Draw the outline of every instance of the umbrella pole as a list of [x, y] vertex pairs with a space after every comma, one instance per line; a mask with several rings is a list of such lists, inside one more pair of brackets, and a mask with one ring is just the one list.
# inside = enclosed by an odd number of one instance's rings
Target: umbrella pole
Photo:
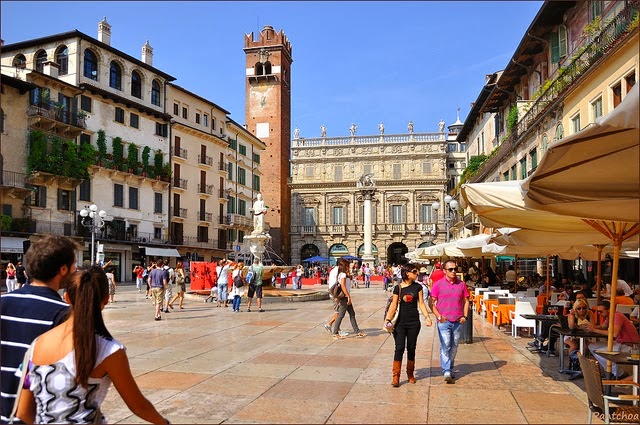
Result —
[[549, 300], [550, 298], [549, 294], [550, 288], [550, 255], [547, 255], [546, 262], [546, 291], [545, 295]]
[[[616, 310], [616, 302], [617, 282], [620, 252], [624, 231], [625, 223], [613, 222], [614, 231], [613, 240], [614, 244], [613, 249], [613, 262], [611, 278], [611, 284], [610, 307], [609, 315], [608, 338], [608, 351], [613, 351], [614, 335], [614, 321]], [[607, 373], [610, 374], [612, 365], [611, 361], [607, 361]]]
[[518, 279], [518, 256], [516, 253], [515, 257], [514, 266], [514, 270], [516, 274], [514, 285], [514, 294], [517, 293]]
[[602, 278], [602, 263], [601, 265], [602, 257], [602, 252], [604, 245], [599, 244], [594, 246], [597, 248], [597, 268], [596, 283], [597, 303], [599, 303], [601, 299], [601, 294], [600, 294], [602, 286], [601, 280]]

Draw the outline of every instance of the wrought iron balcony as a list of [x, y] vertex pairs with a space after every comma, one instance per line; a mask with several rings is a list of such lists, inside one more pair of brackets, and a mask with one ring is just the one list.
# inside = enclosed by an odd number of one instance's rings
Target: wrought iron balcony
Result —
[[253, 227], [253, 223], [252, 219], [243, 215], [237, 214], [228, 214], [227, 216], [229, 221], [229, 225], [234, 226], [247, 228], [251, 228]]
[[213, 166], [213, 158], [209, 156], [205, 155], [198, 155], [198, 163], [204, 165]]
[[187, 212], [188, 210], [184, 208], [177, 208], [172, 206], [170, 209], [170, 215], [173, 217], [187, 218]]
[[187, 190], [188, 186], [188, 180], [175, 177], [174, 176], [173, 183], [174, 188], [178, 188], [182, 189]]
[[173, 153], [174, 156], [184, 159], [187, 159], [188, 157], [188, 152], [186, 149], [179, 147], [174, 146]]
[[199, 212], [198, 217], [199, 217], [199, 221], [210, 222], [214, 221], [213, 220], [213, 213], [207, 212]]
[[213, 193], [213, 189], [214, 189], [213, 185], [202, 184], [198, 184], [198, 193], [212, 195]]
[[218, 166], [218, 170], [224, 172], [228, 172], [228, 165], [227, 163], [223, 161], [219, 161]]
[[31, 103], [26, 111], [29, 118], [29, 126], [33, 128], [41, 129], [65, 136], [73, 137], [77, 137], [86, 127], [85, 117], [82, 115], [74, 114], [68, 109], [59, 108], [50, 102], [37, 101]]

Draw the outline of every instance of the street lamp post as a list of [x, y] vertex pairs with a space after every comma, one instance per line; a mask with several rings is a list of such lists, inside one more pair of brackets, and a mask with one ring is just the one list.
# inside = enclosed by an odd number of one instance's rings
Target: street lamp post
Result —
[[[428, 231], [424, 230], [421, 230], [420, 233], [422, 242], [427, 242], [431, 245], [432, 245], [436, 235], [436, 231], [434, 227]], [[426, 235], [430, 235], [429, 236], [428, 240], [424, 240]]]
[[95, 249], [95, 233], [97, 229], [101, 229], [105, 223], [104, 218], [106, 217], [107, 213], [103, 210], [98, 211], [97, 205], [93, 204], [88, 207], [83, 208], [80, 212], [82, 218], [81, 223], [82, 225], [90, 230], [91, 234], [91, 264], [97, 264], [97, 253]]
[[[455, 219], [457, 212], [459, 208], [459, 203], [455, 200], [449, 195], [444, 196], [444, 204], [443, 217], [442, 221], [444, 222], [445, 226], [446, 238], [446, 242], [450, 242], [450, 229], [451, 225]], [[433, 210], [437, 212], [441, 207], [440, 203], [436, 201], [432, 205]]]

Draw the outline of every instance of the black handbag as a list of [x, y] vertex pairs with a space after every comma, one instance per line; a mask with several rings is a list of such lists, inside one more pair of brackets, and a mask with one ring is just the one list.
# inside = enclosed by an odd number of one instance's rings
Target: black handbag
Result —
[[234, 278], [234, 286], [238, 288], [242, 287], [246, 284], [245, 283], [240, 273], [237, 273], [239, 274], [235, 277]]

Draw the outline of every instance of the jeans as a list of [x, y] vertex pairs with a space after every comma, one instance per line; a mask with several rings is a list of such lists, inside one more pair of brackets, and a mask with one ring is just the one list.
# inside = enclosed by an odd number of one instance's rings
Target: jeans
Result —
[[143, 284], [143, 280], [145, 279], [141, 278], [136, 278], [136, 286], [138, 290], [140, 290]]
[[220, 284], [219, 282], [218, 287], [218, 301], [226, 301], [228, 297], [228, 286], [225, 282], [225, 284]]
[[440, 341], [440, 356], [441, 366], [444, 373], [449, 372], [450, 374], [453, 368], [461, 333], [460, 324], [459, 322], [453, 322], [447, 321], [443, 323], [437, 321], [439, 339]]
[[356, 334], [360, 332], [356, 319], [354, 309], [352, 304], [347, 305], [347, 299], [346, 297], [339, 300], [338, 312], [338, 316], [336, 320], [333, 325], [332, 333], [336, 335], [338, 334], [342, 320], [347, 312], [349, 313], [350, 320], [353, 330]]
[[420, 321], [410, 324], [397, 324], [393, 332], [395, 343], [394, 361], [402, 361], [402, 360], [406, 345], [407, 355], [407, 361], [415, 361], [415, 354], [417, 345], [417, 341], [421, 326]]
[[240, 309], [241, 300], [241, 296], [239, 295], [235, 295], [233, 299], [233, 309], [237, 311], [241, 310]]
[[[608, 344], [605, 340], [604, 342], [593, 342], [589, 344], [589, 350], [605, 371], [606, 371], [606, 364], [607, 360], [603, 357], [595, 352], [595, 350], [608, 350]], [[630, 352], [630, 346], [614, 342], [612, 350], [615, 351], [626, 352]], [[612, 373], [615, 378], [619, 375], [618, 370], [618, 363], [612, 363]]]
[[7, 292], [11, 292], [17, 289], [16, 284], [16, 279], [6, 279]]
[[370, 279], [371, 279], [370, 275], [366, 275], [364, 276], [365, 284], [365, 288], [369, 288], [370, 286]]

